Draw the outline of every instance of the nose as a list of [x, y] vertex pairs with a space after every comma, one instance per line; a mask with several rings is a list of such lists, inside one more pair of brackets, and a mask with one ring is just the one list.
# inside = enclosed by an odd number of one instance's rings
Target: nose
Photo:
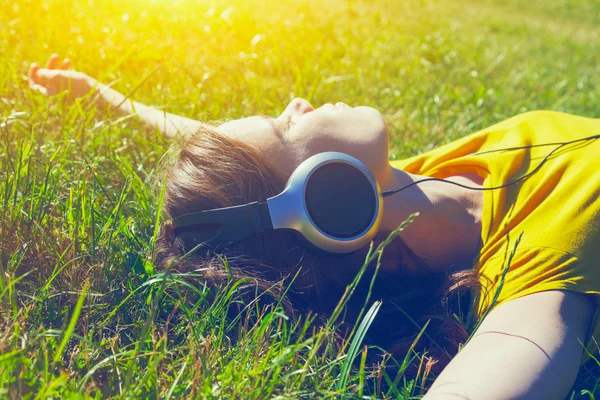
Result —
[[298, 116], [306, 114], [306, 113], [314, 111], [314, 107], [306, 100], [301, 98], [294, 98], [289, 104], [286, 109], [286, 112], [291, 116]]

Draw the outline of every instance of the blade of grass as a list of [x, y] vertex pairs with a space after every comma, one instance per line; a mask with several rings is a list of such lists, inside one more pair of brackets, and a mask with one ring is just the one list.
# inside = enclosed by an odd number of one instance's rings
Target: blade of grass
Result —
[[75, 327], [80, 315], [86, 296], [88, 288], [88, 284], [86, 283], [83, 288], [80, 294], [76, 304], [72, 315], [68, 325], [66, 329], [63, 334], [62, 340], [55, 353], [53, 357], [53, 364], [55, 365], [61, 358], [65, 348], [71, 337], [74, 331]]
[[381, 306], [382, 302], [376, 300], [365, 315], [358, 328], [353, 338], [348, 351], [348, 355], [344, 361], [336, 387], [339, 392], [346, 386], [349, 376], [351, 367], [356, 357], [360, 351], [360, 348], [368, 330], [375, 318]]

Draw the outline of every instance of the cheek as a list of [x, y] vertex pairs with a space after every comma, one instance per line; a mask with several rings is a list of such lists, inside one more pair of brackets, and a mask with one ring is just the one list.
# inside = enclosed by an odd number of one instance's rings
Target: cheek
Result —
[[279, 171], [284, 175], [285, 179], [288, 179], [297, 166], [308, 157], [305, 157], [306, 152], [302, 145], [296, 145], [292, 142], [284, 142], [274, 143], [264, 148], [263, 154], [275, 167]]
[[304, 151], [304, 159], [321, 152], [334, 151], [348, 154], [356, 158], [366, 165], [382, 186], [386, 183], [390, 176], [391, 170], [388, 159], [388, 139], [386, 125], [381, 116], [370, 115], [368, 119], [364, 118], [355, 120], [319, 121], [319, 124], [315, 124], [298, 136], [303, 140], [302, 144]]

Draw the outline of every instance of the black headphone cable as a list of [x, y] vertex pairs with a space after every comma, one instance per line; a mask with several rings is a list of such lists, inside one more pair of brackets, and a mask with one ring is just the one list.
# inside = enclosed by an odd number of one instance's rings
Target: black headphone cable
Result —
[[484, 187], [478, 188], [469, 186], [456, 182], [451, 181], [441, 178], [427, 178], [416, 181], [396, 189], [388, 190], [382, 192], [382, 196], [385, 197], [392, 195], [420, 183], [430, 181], [441, 181], [467, 189], [480, 191], [501, 189], [516, 183], [532, 175], [540, 169], [544, 163], [548, 160], [550, 156], [563, 147], [575, 143], [600, 138], [600, 134], [565, 142], [547, 143], [535, 145], [530, 145], [517, 147], [489, 150], [468, 154], [471, 155], [477, 155], [501, 151], [509, 151], [530, 148], [557, 145], [557, 147], [548, 153], [540, 163], [530, 172], [512, 181], [502, 185], [494, 187]]

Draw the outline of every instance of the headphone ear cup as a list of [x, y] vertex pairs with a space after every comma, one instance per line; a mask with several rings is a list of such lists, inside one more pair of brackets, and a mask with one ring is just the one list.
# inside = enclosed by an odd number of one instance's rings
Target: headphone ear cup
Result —
[[335, 253], [327, 251], [323, 249], [312, 243], [308, 240], [299, 232], [294, 230], [289, 230], [294, 233], [294, 237], [300, 246], [304, 246], [305, 250], [309, 253], [315, 256], [326, 258], [336, 258], [349, 255], [354, 253], [360, 249], [356, 249], [350, 252], [340, 253]]
[[274, 229], [292, 229], [297, 231], [310, 243], [325, 252], [339, 255], [348, 254], [368, 245], [380, 228], [383, 211], [383, 199], [380, 188], [374, 176], [361, 161], [347, 154], [336, 152], [323, 152], [310, 157], [299, 165], [291, 175], [283, 192], [276, 196], [266, 200]]
[[366, 176], [359, 170], [350, 164], [341, 162], [332, 162], [319, 167], [311, 175], [307, 180], [304, 196], [305, 204], [309, 215], [316, 227], [329, 236], [340, 239], [348, 239], [365, 233], [377, 217], [378, 203], [377, 190]]

